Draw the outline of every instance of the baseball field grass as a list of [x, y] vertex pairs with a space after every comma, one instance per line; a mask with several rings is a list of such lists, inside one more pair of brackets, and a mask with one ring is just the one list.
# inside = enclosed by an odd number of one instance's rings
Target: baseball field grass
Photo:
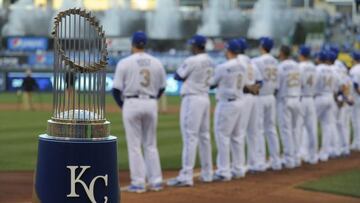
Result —
[[[46, 133], [47, 121], [51, 116], [51, 112], [47, 111], [37, 111], [7, 110], [0, 110], [0, 171], [13, 171], [34, 170], [36, 165], [37, 145], [38, 135]], [[181, 157], [182, 143], [179, 125], [179, 117], [178, 113], [160, 113], [158, 125], [158, 144], [162, 166], [163, 169], [172, 169], [179, 168], [181, 163]], [[107, 113], [107, 118], [111, 123], [111, 134], [118, 137], [118, 165], [121, 170], [128, 170], [128, 161], [127, 152], [124, 129], [123, 129], [121, 113], [120, 112]], [[17, 104], [20, 100], [16, 94], [7, 93], [5, 94], [0, 94], [0, 105], [5, 104]], [[52, 94], [33, 94], [34, 103], [51, 104], [52, 98]], [[167, 97], [168, 106], [180, 106], [180, 97], [171, 97]], [[115, 104], [110, 95], [107, 95], [107, 103], [111, 105]]]
[[297, 187], [307, 190], [322, 192], [332, 193], [335, 194], [351, 196], [360, 198], [360, 170], [356, 169], [358, 170], [352, 170], [339, 173], [331, 176], [327, 176], [319, 179], [317, 180], [311, 181], [304, 183]]

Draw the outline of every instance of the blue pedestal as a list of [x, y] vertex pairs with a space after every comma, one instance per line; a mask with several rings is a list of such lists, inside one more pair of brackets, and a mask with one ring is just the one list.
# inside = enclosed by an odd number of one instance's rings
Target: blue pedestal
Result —
[[120, 202], [118, 177], [117, 158], [117, 138], [111, 136], [105, 140], [85, 140], [61, 140], [53, 139], [46, 135], [40, 135], [38, 149], [38, 160], [35, 181], [35, 189], [36, 195], [35, 199], [42, 203], [116, 203]]

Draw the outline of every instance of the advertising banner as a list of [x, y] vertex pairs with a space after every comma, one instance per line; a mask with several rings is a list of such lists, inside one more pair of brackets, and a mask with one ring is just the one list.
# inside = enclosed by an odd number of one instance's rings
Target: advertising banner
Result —
[[42, 37], [9, 37], [7, 40], [7, 46], [8, 50], [15, 51], [30, 51], [43, 50], [47, 50], [48, 48], [48, 38]]
[[29, 55], [28, 60], [28, 64], [31, 66], [36, 66], [49, 67], [53, 66], [54, 58], [54, 57], [53, 53], [44, 53], [40, 54], [33, 54]]
[[6, 67], [11, 66], [16, 67], [27, 63], [27, 56], [25, 55], [0, 55], [0, 67]]
[[[32, 76], [36, 81], [38, 85], [40, 91], [51, 91], [53, 86], [53, 73], [33, 73]], [[8, 91], [16, 91], [21, 87], [23, 79], [27, 75], [24, 73], [15, 72], [11, 72], [7, 74], [6, 85]], [[165, 94], [171, 96], [176, 96], [180, 95], [181, 85], [182, 87], [182, 82], [176, 81], [173, 74], [167, 74], [167, 84]], [[105, 88], [106, 92], [111, 92], [113, 85], [114, 74], [109, 73], [106, 75], [106, 79]], [[80, 88], [82, 91], [84, 88], [84, 84], [89, 84], [86, 78], [81, 77], [75, 79], [75, 87], [76, 89]], [[208, 93], [214, 94], [216, 90], [212, 90]], [[62, 84], [66, 84], [63, 81]], [[64, 88], [66, 87], [61, 87]]]
[[[22, 85], [23, 81], [23, 80], [26, 76], [26, 74], [21, 72], [11, 72], [7, 74], [6, 87], [7, 91], [16, 91], [20, 89]], [[52, 89], [53, 75], [52, 73], [33, 73], [32, 76], [35, 80], [38, 86], [40, 92], [41, 91], [51, 91]]]

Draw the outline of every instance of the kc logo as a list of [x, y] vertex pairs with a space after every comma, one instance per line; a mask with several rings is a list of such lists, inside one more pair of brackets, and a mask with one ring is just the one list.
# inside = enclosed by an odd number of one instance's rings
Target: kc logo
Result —
[[[108, 186], [108, 175], [102, 176], [97, 176], [92, 179], [89, 186], [83, 181], [82, 182], [81, 178], [86, 171], [86, 170], [91, 168], [91, 166], [68, 166], [66, 167], [70, 170], [71, 178], [71, 190], [70, 194], [67, 195], [67, 197], [76, 198], [81, 196], [76, 193], [76, 187], [75, 187], [77, 183], [80, 183], [84, 189], [91, 203], [97, 203], [94, 196], [94, 187], [97, 180], [102, 179], [103, 179], [105, 186]], [[78, 168], [82, 168], [81, 169], [80, 173], [76, 176], [76, 171]], [[104, 199], [104, 203], [107, 203], [109, 197], [105, 196]]]

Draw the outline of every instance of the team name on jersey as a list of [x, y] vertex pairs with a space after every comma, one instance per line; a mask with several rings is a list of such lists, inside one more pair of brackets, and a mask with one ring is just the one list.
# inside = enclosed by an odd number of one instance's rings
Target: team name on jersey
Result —
[[146, 66], [150, 66], [151, 64], [151, 59], [145, 58], [143, 59], [139, 59], [136, 61], [138, 65], [142, 67]]

